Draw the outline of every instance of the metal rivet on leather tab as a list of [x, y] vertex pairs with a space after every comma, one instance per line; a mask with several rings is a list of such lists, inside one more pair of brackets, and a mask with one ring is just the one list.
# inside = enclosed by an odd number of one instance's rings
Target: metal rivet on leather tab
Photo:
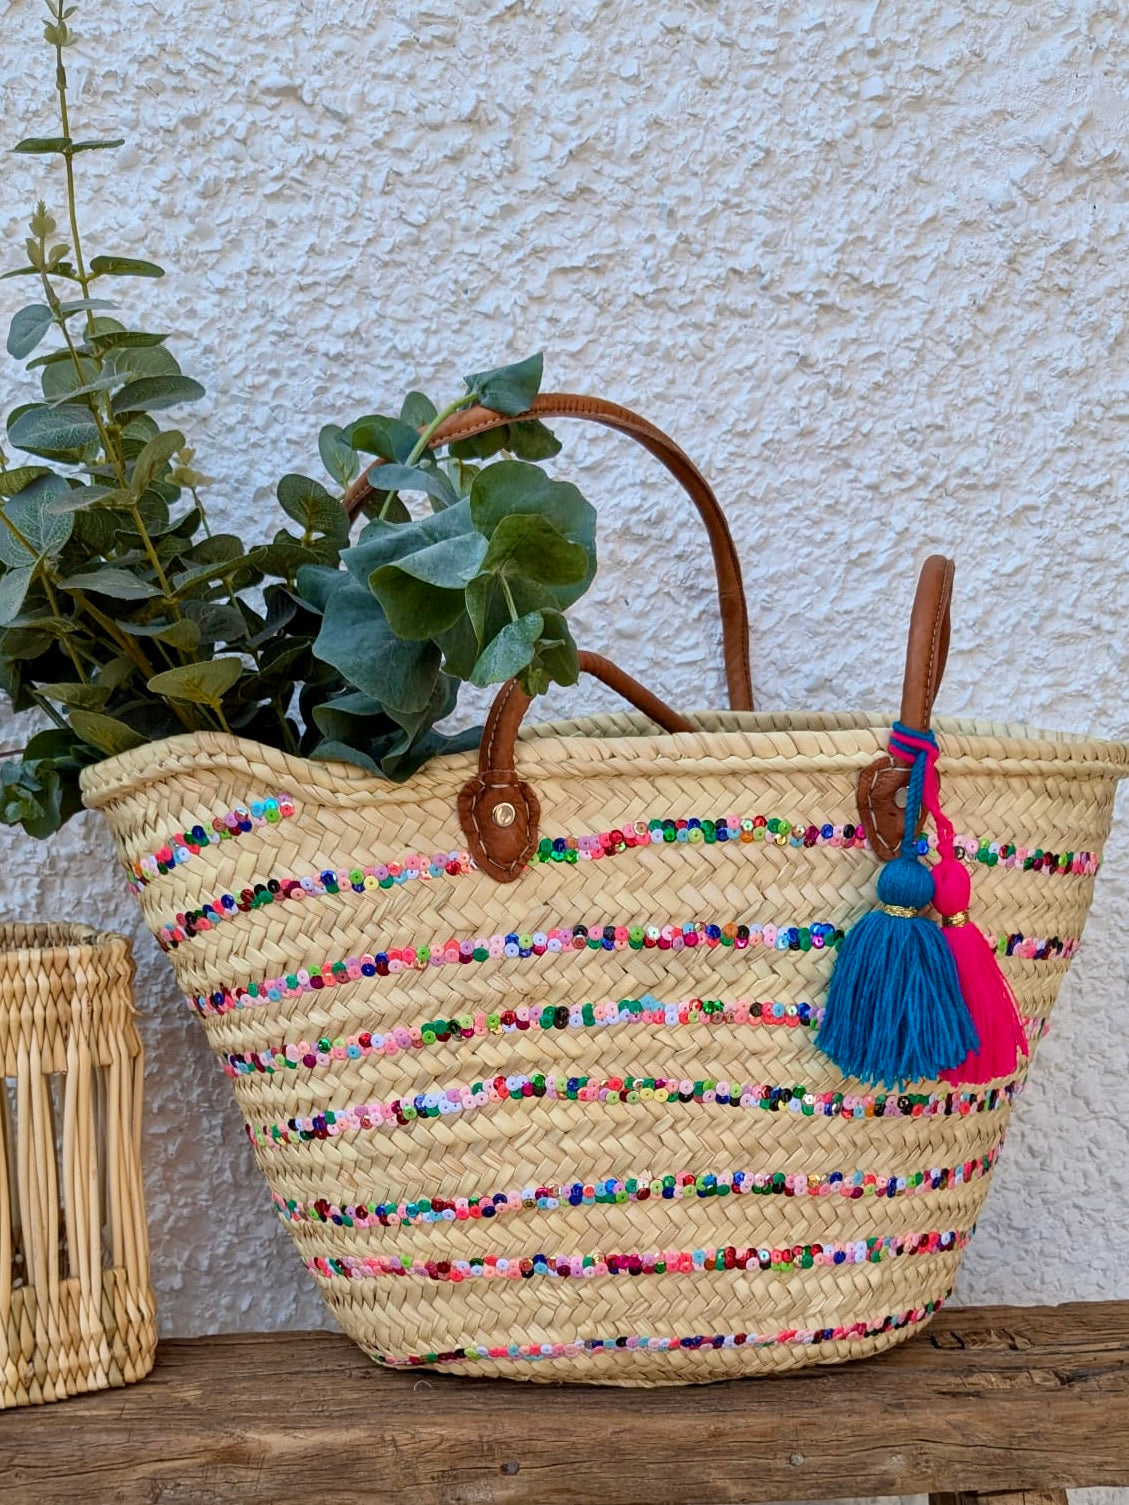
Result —
[[514, 805], [509, 802], [501, 802], [494, 807], [491, 813], [491, 819], [496, 826], [505, 828], [513, 824], [516, 818], [516, 811]]
[[894, 802], [897, 808], [904, 810], [907, 804], [908, 792], [907, 787], [899, 787], [894, 794]]

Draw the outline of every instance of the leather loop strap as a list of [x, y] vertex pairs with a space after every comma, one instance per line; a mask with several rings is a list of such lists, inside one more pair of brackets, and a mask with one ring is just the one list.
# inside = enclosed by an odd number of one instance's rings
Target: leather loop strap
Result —
[[[479, 773], [461, 789], [458, 799], [459, 820], [477, 866], [502, 883], [517, 879], [537, 843], [540, 814], [539, 802], [531, 786], [518, 778], [514, 765], [515, 746], [520, 726], [532, 700], [512, 678], [501, 687], [489, 712], [479, 751]], [[581, 651], [579, 657], [581, 670], [603, 681], [667, 732], [693, 731], [693, 725], [610, 661], [597, 654]]]
[[[902, 724], [916, 731], [929, 731], [933, 705], [944, 674], [950, 641], [952, 593], [955, 567], [952, 560], [935, 554], [926, 560], [920, 573], [911, 616], [900, 716]], [[858, 782], [858, 810], [871, 846], [884, 862], [898, 855], [904, 830], [904, 793], [909, 783], [910, 769], [885, 754], [861, 771]]]
[[[661, 430], [625, 407], [600, 399], [580, 395], [547, 393], [539, 395], [524, 417], [544, 419], [571, 417], [596, 422], [632, 437], [657, 458], [686, 491], [706, 526], [716, 571], [722, 627], [724, 659], [729, 702], [733, 710], [751, 710], [754, 706], [750, 668], [748, 612], [739, 562], [727, 521], [709, 484], [687, 455]], [[431, 449], [520, 420], [474, 406], [455, 415], [438, 428], [430, 443]], [[351, 519], [375, 491], [368, 473], [382, 461], [376, 461], [350, 487], [343, 501]]]

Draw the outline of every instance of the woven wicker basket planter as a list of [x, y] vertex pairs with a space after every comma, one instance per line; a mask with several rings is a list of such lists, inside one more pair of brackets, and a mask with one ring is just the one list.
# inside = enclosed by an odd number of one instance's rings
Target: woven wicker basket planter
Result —
[[133, 1014], [133, 960], [126, 937], [63, 924], [0, 925], [0, 1049], [6, 1081], [0, 1095], [0, 1407], [34, 1404], [137, 1381], [152, 1368], [157, 1338], [140, 1163], [142, 1054]]

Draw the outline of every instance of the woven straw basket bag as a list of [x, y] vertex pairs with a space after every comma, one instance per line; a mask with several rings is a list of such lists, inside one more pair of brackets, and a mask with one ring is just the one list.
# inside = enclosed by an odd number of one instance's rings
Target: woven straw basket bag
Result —
[[[670, 439], [627, 410], [587, 398], [542, 396], [535, 415], [588, 417], [637, 438], [685, 486], [707, 525], [719, 578], [730, 710], [682, 718], [595, 655], [582, 660], [635, 703], [636, 710], [519, 730], [527, 700], [512, 682], [498, 693], [478, 755], [442, 756], [404, 787], [216, 733], [176, 737], [102, 762], [83, 775], [86, 804], [104, 811], [143, 908], [231, 1081], [279, 1213], [341, 1326], [378, 1362], [467, 1374], [634, 1385], [698, 1382], [851, 1359], [887, 1349], [925, 1322], [950, 1291], [1028, 1065], [992, 1082], [917, 1081], [889, 1090], [844, 1077], [815, 1044], [833, 959], [845, 932], [874, 904], [875, 879], [902, 839], [908, 770], [887, 754], [889, 722], [873, 715], [753, 713], [742, 580], [727, 527], [706, 481]], [[1082, 929], [1129, 748], [1008, 725], [937, 720], [945, 803], [964, 867], [973, 874], [975, 918], [994, 945], [1032, 1045], [1039, 1040]], [[929, 560], [913, 608], [901, 721], [925, 733], [947, 650], [951, 565]], [[478, 408], [448, 422], [436, 444], [508, 421]], [[362, 480], [345, 501], [354, 512], [369, 488]]]

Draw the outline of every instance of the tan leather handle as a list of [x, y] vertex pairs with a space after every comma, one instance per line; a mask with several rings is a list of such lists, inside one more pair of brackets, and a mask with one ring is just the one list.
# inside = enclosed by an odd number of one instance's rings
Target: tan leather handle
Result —
[[[540, 814], [539, 802], [531, 786], [518, 778], [514, 764], [515, 746], [520, 725], [532, 701], [513, 678], [503, 685], [491, 706], [480, 745], [478, 775], [465, 784], [458, 797], [459, 820], [477, 866], [502, 883], [517, 879], [537, 843]], [[581, 670], [601, 680], [668, 732], [691, 731], [694, 725], [607, 659], [591, 652], [579, 652]]]
[[[938, 554], [927, 558], [920, 573], [912, 609], [900, 714], [902, 724], [914, 730], [928, 732], [934, 703], [946, 666], [951, 630], [951, 602], [955, 569], [954, 562]], [[871, 845], [882, 861], [898, 856], [904, 829], [904, 791], [909, 781], [909, 768], [885, 754], [861, 771], [858, 782], [858, 810]]]
[[[733, 710], [751, 710], [754, 706], [750, 668], [748, 615], [740, 565], [727, 521], [709, 484], [687, 455], [660, 429], [625, 407], [598, 398], [569, 394], [547, 393], [539, 395], [527, 413], [513, 419], [479, 406], [466, 409], [442, 423], [430, 442], [432, 449], [525, 418], [572, 417], [596, 422], [632, 437], [657, 458], [686, 491], [705, 524], [714, 561], [722, 623], [723, 651], [729, 702]], [[376, 489], [368, 478], [370, 466], [347, 491], [343, 504], [351, 519]]]

